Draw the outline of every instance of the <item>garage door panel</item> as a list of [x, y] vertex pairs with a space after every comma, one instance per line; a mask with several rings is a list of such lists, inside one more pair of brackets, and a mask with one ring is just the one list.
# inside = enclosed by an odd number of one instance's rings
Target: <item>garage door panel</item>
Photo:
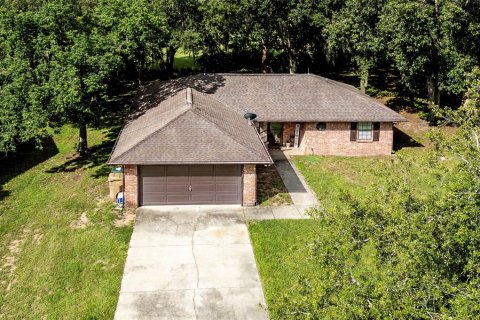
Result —
[[212, 177], [214, 175], [215, 167], [212, 165], [203, 165], [201, 166], [191, 166], [190, 169], [190, 174], [192, 177], [195, 176], [208, 176]]
[[189, 177], [187, 176], [167, 176], [166, 179], [167, 183], [170, 184], [174, 184], [178, 185], [182, 184], [185, 185], [189, 185]]
[[[143, 197], [143, 205], [155, 205], [161, 203], [166, 203], [166, 194], [164, 193], [159, 193], [149, 192], [151, 193], [144, 194]], [[150, 199], [155, 199], [154, 201], [148, 200]]]
[[236, 194], [216, 194], [216, 202], [218, 203], [222, 203], [229, 204], [236, 200], [238, 197], [239, 196], [235, 193]]
[[201, 192], [210, 192], [215, 193], [216, 189], [216, 185], [214, 181], [210, 182], [199, 182], [191, 185], [192, 189], [192, 193]]
[[183, 204], [189, 201], [189, 195], [181, 194], [167, 194], [166, 198], [166, 202], [169, 204]]
[[238, 183], [240, 177], [222, 176], [216, 176], [215, 179], [218, 182], [225, 182]]
[[214, 203], [215, 201], [215, 193], [192, 193], [191, 197], [192, 199], [195, 203]]
[[214, 183], [216, 179], [215, 178], [214, 176], [191, 176], [190, 178], [190, 182], [193, 183], [211, 182]]
[[242, 191], [241, 186], [241, 165], [200, 165], [196, 166], [190, 165], [171, 165], [167, 166], [142, 166], [140, 169], [141, 177], [141, 205], [163, 205], [170, 204], [174, 205], [189, 204], [240, 204]]
[[143, 176], [143, 181], [145, 184], [154, 183], [162, 183], [166, 181], [166, 177], [164, 176]]
[[171, 193], [186, 194], [189, 192], [189, 187], [190, 186], [181, 184], [177, 185], [173, 185], [167, 184], [166, 187], [167, 193]]
[[215, 172], [217, 176], [233, 176], [231, 175], [239, 176], [241, 172], [240, 166], [222, 165], [219, 165], [215, 166]]
[[241, 190], [240, 189], [238, 186], [239, 185], [225, 184], [217, 184], [216, 186], [216, 190], [214, 190], [218, 193], [227, 192], [232, 193], [236, 193]]
[[173, 166], [165, 166], [166, 170], [166, 175], [170, 177], [171, 176], [188, 176], [189, 168], [189, 166], [185, 165], [177, 165]]
[[144, 194], [146, 192], [150, 193], [153, 192], [165, 192], [167, 191], [167, 187], [165, 183], [160, 183], [162, 184], [156, 183], [157, 184], [150, 183], [152, 184], [144, 184], [142, 189], [143, 189]]

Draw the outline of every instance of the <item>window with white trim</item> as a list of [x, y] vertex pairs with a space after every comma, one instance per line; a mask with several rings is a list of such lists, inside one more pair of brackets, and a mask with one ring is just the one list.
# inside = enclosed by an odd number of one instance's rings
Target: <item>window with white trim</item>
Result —
[[362, 141], [372, 141], [373, 137], [373, 123], [371, 122], [359, 122], [358, 124], [357, 131], [358, 133], [357, 140]]

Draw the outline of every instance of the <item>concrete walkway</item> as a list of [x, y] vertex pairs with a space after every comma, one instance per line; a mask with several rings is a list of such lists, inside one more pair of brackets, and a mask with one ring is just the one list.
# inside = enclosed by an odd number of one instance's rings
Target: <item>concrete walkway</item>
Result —
[[193, 206], [167, 207], [145, 207], [138, 209], [136, 222], [129, 247], [115, 319], [268, 319], [265, 301], [245, 221], [245, 210], [238, 206]]
[[294, 204], [300, 210], [318, 205], [317, 199], [313, 192], [309, 188], [302, 175], [295, 167], [291, 161], [289, 156], [280, 150], [270, 150], [271, 157], [274, 161], [275, 166], [283, 181], [291, 197]]

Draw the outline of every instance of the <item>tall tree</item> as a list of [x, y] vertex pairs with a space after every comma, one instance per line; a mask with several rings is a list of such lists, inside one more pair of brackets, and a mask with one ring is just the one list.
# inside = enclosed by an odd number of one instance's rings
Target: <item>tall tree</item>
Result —
[[333, 14], [332, 22], [326, 26], [325, 30], [329, 52], [335, 56], [335, 52], [340, 52], [350, 57], [358, 67], [361, 76], [360, 83], [360, 87], [363, 93], [368, 85], [369, 70], [377, 65], [378, 60], [383, 56], [383, 44], [378, 25], [380, 16], [381, 9], [387, 0], [346, 0], [344, 6]]
[[[474, 64], [479, 62], [479, 18], [480, 14], [478, 1], [456, 1], [438, 0], [406, 1], [392, 0], [387, 3], [381, 17], [380, 25], [389, 54], [401, 76], [402, 83], [409, 89], [417, 93], [426, 92], [429, 100], [439, 105], [442, 91], [455, 94], [459, 94], [465, 90], [465, 84], [463, 78], [463, 72], [471, 69]], [[425, 84], [421, 87], [427, 89], [418, 91], [421, 82]]]
[[132, 1], [110, 0], [101, 0], [98, 5], [96, 12], [95, 21], [98, 25], [98, 30], [108, 37], [115, 43], [127, 62], [132, 62], [135, 67], [139, 84], [142, 85], [143, 73], [149, 64], [163, 58], [163, 49], [166, 45], [168, 32], [167, 21], [165, 14], [160, 8], [151, 2], [146, 0]]
[[296, 73], [298, 69], [300, 55], [310, 53], [313, 43], [323, 41], [322, 35], [325, 21], [323, 17], [327, 9], [329, 2], [327, 1], [323, 2], [312, 0], [295, 1], [293, 0], [273, 1], [274, 5], [274, 11], [276, 14], [275, 20], [276, 28], [280, 41], [280, 46], [286, 54], [288, 59], [288, 68], [290, 73]]
[[50, 113], [46, 104], [46, 100], [40, 86], [42, 79], [36, 68], [37, 64], [34, 45], [35, 36], [38, 32], [35, 15], [19, 10], [14, 7], [2, 7], [0, 11], [0, 152], [5, 153], [15, 151], [18, 143], [35, 140], [39, 146], [42, 140], [48, 133], [46, 129]]
[[168, 76], [172, 77], [175, 53], [181, 47], [186, 51], [196, 54], [200, 50], [202, 41], [201, 26], [202, 15], [199, 9], [200, 2], [195, 0], [153, 0], [151, 4], [155, 7], [155, 11], [160, 11], [165, 18], [168, 32], [165, 35], [165, 57], [160, 57], [160, 61], [164, 68]]

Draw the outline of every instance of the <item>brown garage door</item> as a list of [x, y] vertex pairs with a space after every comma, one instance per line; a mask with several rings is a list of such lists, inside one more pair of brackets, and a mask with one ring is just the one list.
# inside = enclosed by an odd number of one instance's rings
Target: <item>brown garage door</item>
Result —
[[241, 182], [241, 165], [168, 165], [164, 166], [140, 166], [140, 205], [207, 204], [240, 204], [242, 195]]

